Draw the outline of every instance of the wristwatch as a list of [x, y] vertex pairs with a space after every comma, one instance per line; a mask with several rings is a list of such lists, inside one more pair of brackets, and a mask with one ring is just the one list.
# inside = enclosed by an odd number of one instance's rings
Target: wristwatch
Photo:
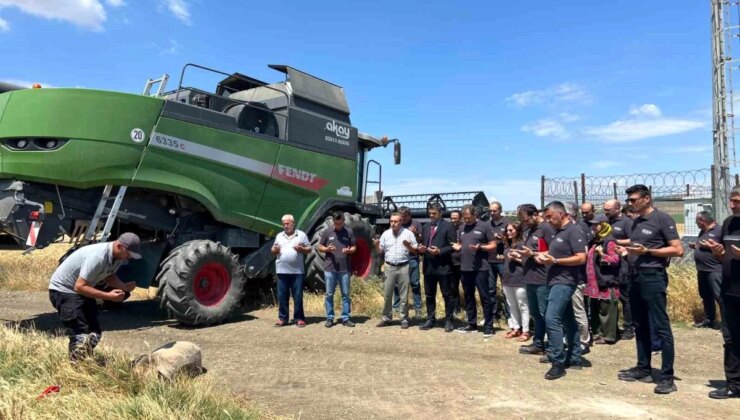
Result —
[[554, 265], [558, 265], [559, 263], [558, 259], [557, 258], [553, 258], [553, 263]]
[[645, 255], [652, 256], [652, 250], [650, 249], [646, 249]]

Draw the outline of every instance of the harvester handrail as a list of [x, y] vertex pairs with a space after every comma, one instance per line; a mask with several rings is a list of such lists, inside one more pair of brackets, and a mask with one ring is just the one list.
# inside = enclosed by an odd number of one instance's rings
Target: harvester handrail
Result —
[[[176, 91], [175, 101], [178, 102], [180, 93], [183, 87], [183, 82], [185, 73], [188, 67], [192, 67], [230, 77], [234, 77], [247, 82], [253, 83], [255, 81], [246, 78], [236, 73], [231, 74], [218, 70], [193, 63], [186, 63], [183, 67], [180, 75], [177, 92]], [[288, 105], [286, 109], [285, 115], [277, 113], [271, 109], [269, 111], [275, 116], [281, 116], [285, 118], [285, 139], [288, 139], [289, 115], [290, 103], [290, 97], [288, 93], [265, 84], [265, 85], [260, 86], [277, 92], [284, 96]], [[241, 103], [252, 108], [263, 110], [263, 109], [256, 107], [247, 101], [236, 99], [226, 98], [238, 103]], [[205, 93], [209, 93], [200, 89], [190, 88], [193, 90], [198, 90]], [[214, 92], [213, 95], [217, 95]]]

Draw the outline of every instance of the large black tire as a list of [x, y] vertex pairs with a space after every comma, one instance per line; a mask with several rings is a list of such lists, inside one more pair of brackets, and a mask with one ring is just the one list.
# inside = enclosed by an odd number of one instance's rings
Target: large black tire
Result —
[[195, 326], [210, 325], [223, 322], [240, 311], [245, 288], [246, 278], [238, 263], [238, 257], [222, 244], [207, 240], [194, 240], [175, 248], [162, 263], [156, 280], [160, 288], [161, 307], [165, 309], [181, 323]]
[[[371, 275], [379, 273], [382, 263], [381, 259], [373, 245], [372, 238], [374, 234], [374, 226], [369, 223], [368, 219], [356, 214], [345, 213], [345, 226], [353, 231], [357, 242], [357, 250], [351, 261], [352, 274], [364, 279]], [[331, 216], [329, 216], [313, 230], [311, 236], [311, 242], [312, 250], [306, 260], [306, 286], [313, 290], [320, 291], [325, 289], [324, 270], [325, 256], [317, 250], [321, 235], [326, 229], [333, 229]]]

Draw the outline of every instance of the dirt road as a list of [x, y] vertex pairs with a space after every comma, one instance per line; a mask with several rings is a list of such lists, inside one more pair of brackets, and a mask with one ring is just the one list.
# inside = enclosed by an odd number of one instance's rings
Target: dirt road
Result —
[[[374, 327], [376, 319], [359, 318], [355, 329], [338, 326], [326, 330], [321, 314], [309, 314], [309, 325], [303, 329], [294, 327], [274, 328], [276, 310], [263, 310], [247, 313], [233, 323], [202, 329], [181, 328], [169, 320], [154, 316], [157, 306], [152, 302], [129, 302], [121, 312], [104, 312], [101, 318], [105, 330], [103, 343], [139, 354], [171, 340], [190, 340], [202, 346], [208, 372], [234, 392], [246, 395], [278, 415], [306, 419], [347, 418], [560, 418], [630, 418], [738, 418], [740, 400], [716, 401], [706, 397], [707, 392], [723, 384], [720, 333], [712, 330], [674, 329], [677, 346], [676, 369], [678, 392], [667, 396], [654, 395], [650, 384], [620, 382], [616, 378], [617, 370], [634, 365], [634, 341], [596, 347], [587, 357], [594, 366], [580, 371], [570, 371], [562, 380], [546, 381], [543, 376], [548, 366], [538, 363], [537, 357], [518, 355], [518, 343], [507, 342], [500, 333], [487, 341], [479, 334], [444, 333], [441, 328], [426, 332], [414, 328], [403, 330], [396, 326], [380, 329]], [[0, 320], [34, 322], [39, 329], [52, 331], [60, 326], [45, 293], [0, 292]]]

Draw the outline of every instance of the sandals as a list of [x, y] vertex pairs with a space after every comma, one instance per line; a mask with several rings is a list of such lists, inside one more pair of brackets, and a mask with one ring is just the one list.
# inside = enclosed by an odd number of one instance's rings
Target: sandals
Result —
[[508, 339], [519, 337], [522, 333], [523, 332], [519, 329], [513, 329], [511, 330], [505, 334], [505, 338]]
[[534, 335], [530, 332], [523, 332], [517, 339], [517, 341], [521, 342], [525, 342], [529, 340]]

